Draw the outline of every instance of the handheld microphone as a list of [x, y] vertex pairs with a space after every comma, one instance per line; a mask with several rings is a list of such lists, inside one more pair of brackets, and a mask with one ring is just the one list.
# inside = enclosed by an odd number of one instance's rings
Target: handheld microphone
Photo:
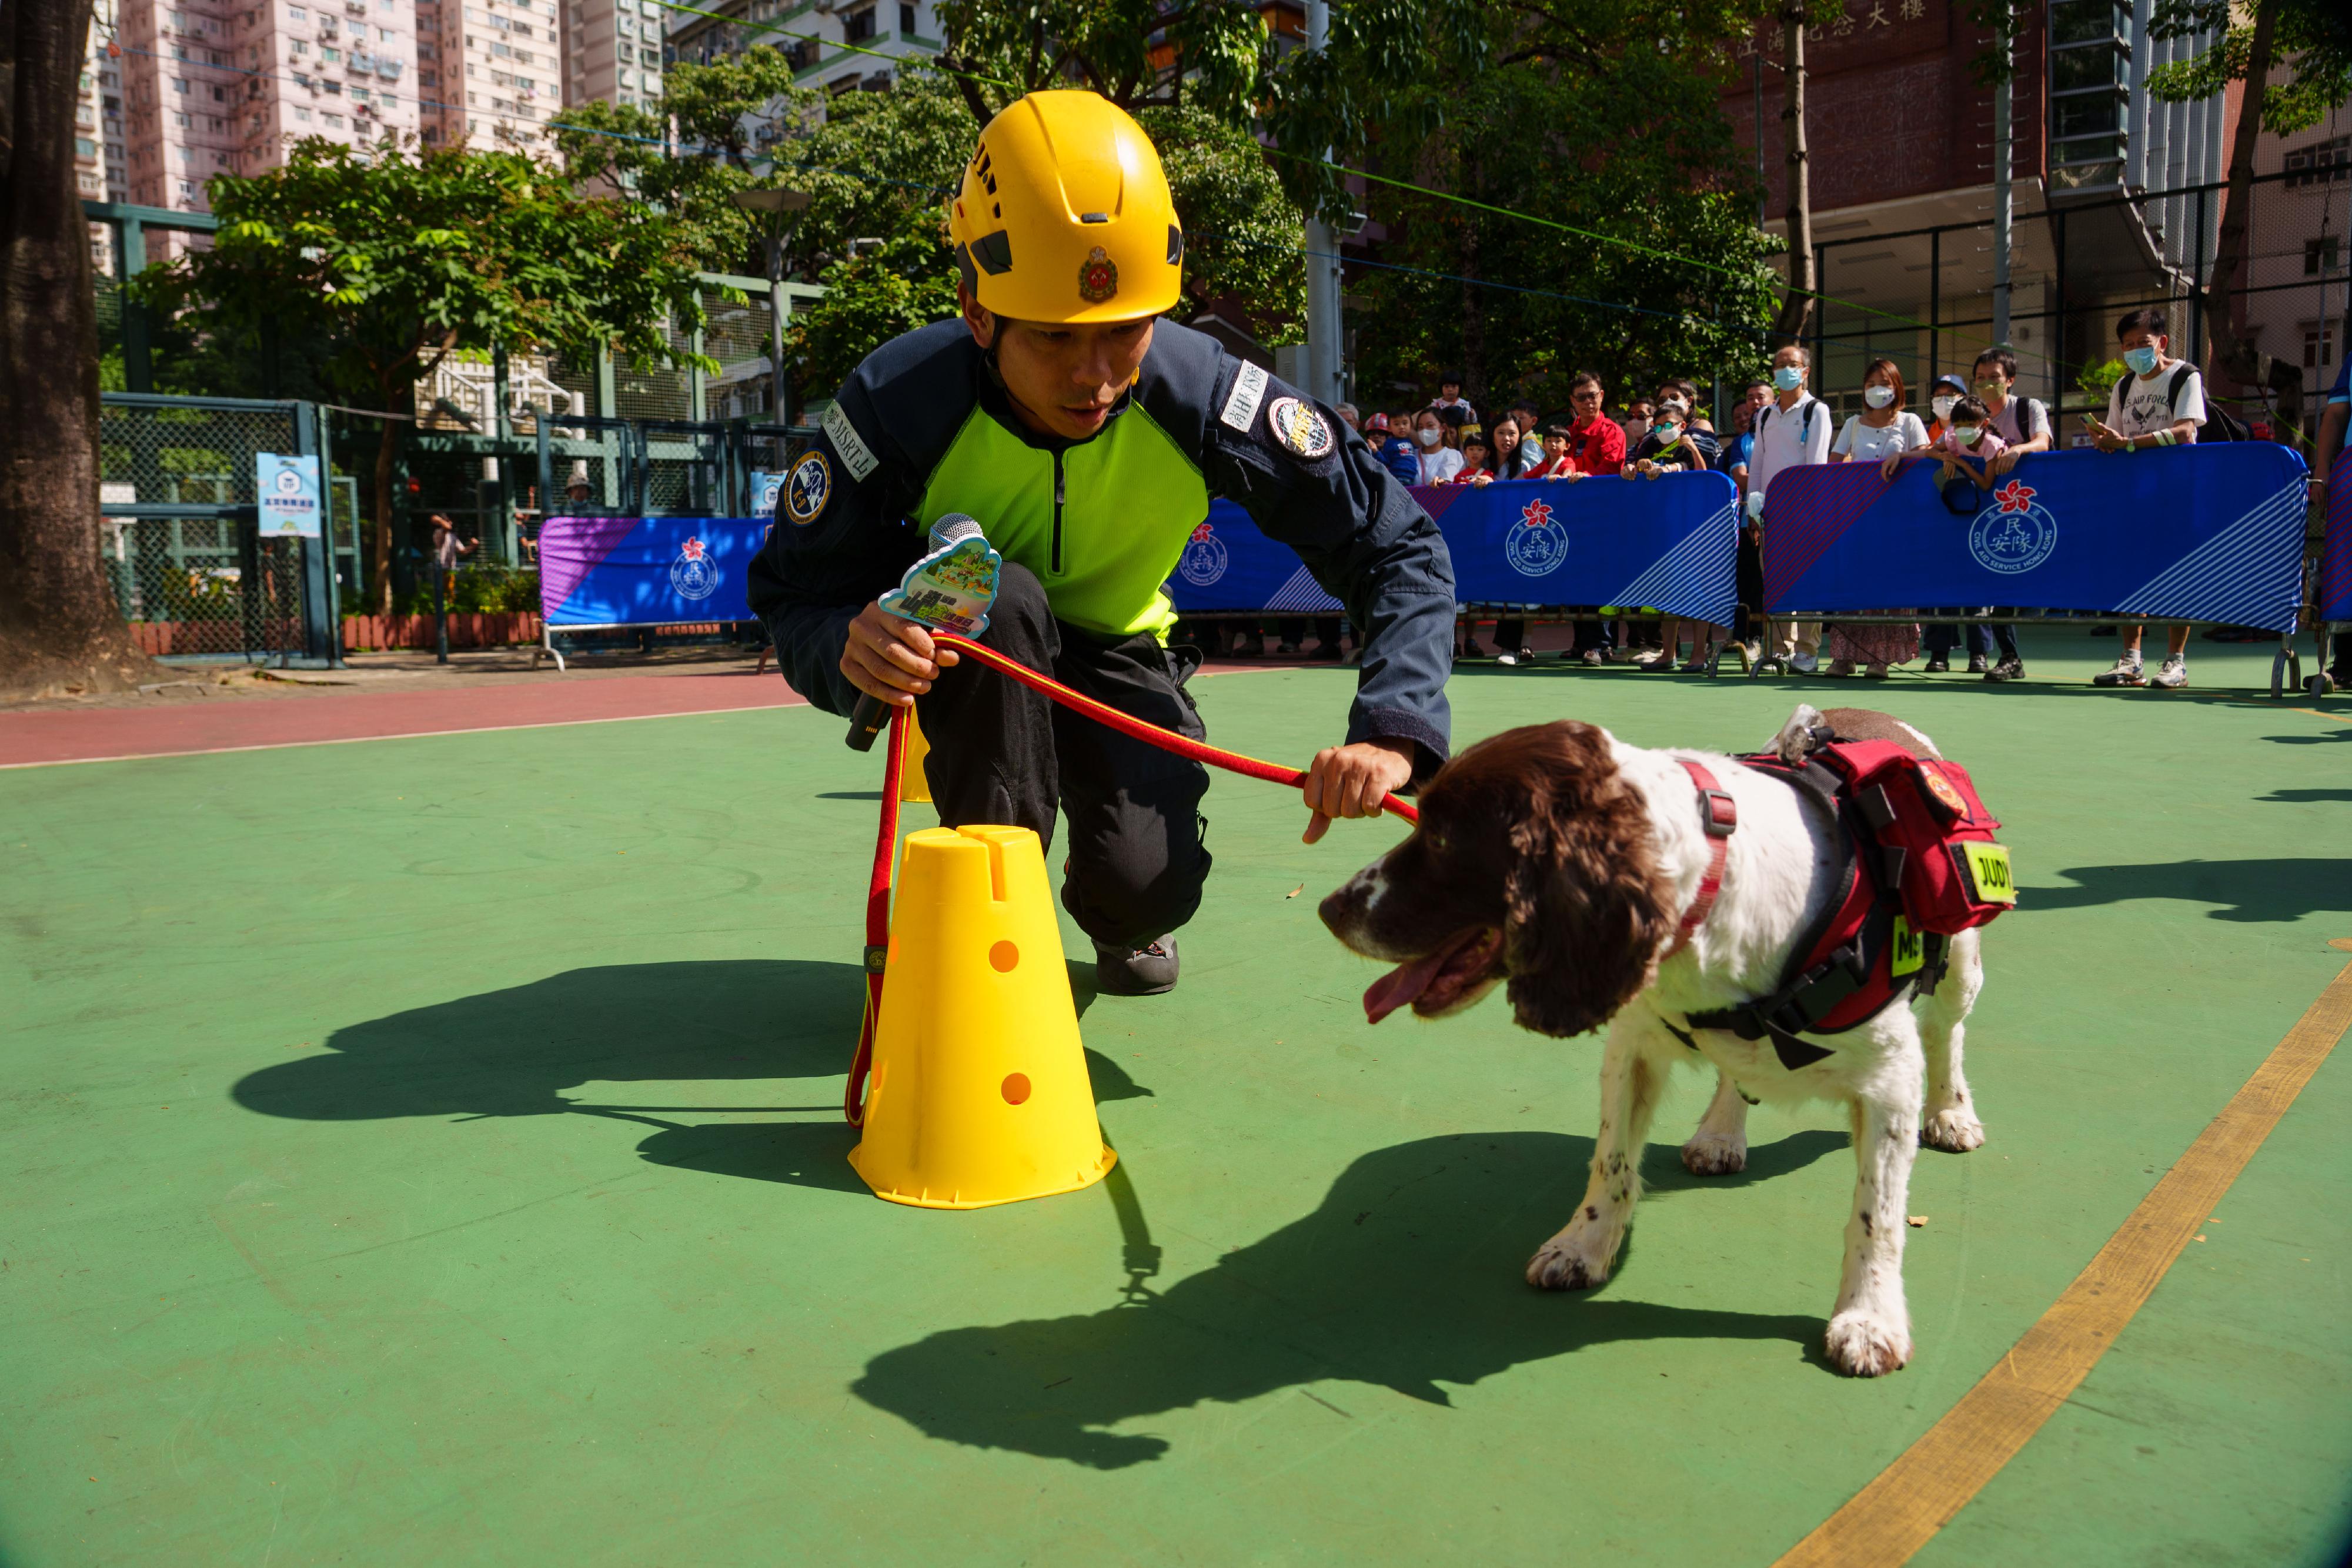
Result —
[[[938, 519], [929, 534], [929, 551], [905, 572], [900, 586], [877, 601], [885, 612], [929, 628], [976, 638], [985, 631], [997, 591], [1003, 558], [987, 541], [980, 523], [967, 515], [952, 512]], [[846, 745], [859, 751], [869, 750], [888, 720], [890, 705], [862, 693], [854, 707]]]

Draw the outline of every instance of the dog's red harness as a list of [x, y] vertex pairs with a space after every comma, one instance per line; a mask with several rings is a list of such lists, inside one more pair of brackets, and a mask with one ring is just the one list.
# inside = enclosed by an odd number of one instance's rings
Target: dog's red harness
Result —
[[1703, 764], [1688, 758], [1677, 758], [1696, 786], [1697, 801], [1710, 842], [1709, 862], [1694, 902], [1684, 915], [1675, 939], [1661, 958], [1670, 958], [1684, 949], [1709, 916], [1721, 890], [1729, 839], [1738, 824], [1736, 802]]
[[[1964, 767], [1918, 757], [1889, 741], [1843, 741], [1821, 732], [1807, 760], [1794, 766], [1770, 752], [1742, 758], [1745, 765], [1791, 785], [1829, 812], [1841, 829], [1836, 892], [1800, 943], [1780, 987], [1768, 997], [1688, 1017], [1689, 1030], [1723, 1029], [1749, 1040], [1770, 1039], [1783, 1065], [1793, 1071], [1832, 1053], [1798, 1036], [1843, 1032], [1869, 1020], [1913, 989], [1932, 993], [1944, 970], [1947, 937], [1990, 920], [2015, 903], [2007, 852], [1991, 839], [2000, 823], [1985, 809]], [[1737, 808], [1704, 765], [1677, 758], [1694, 782], [1711, 842], [1710, 863], [1665, 958], [1681, 951], [1711, 912], [1719, 893]], [[1667, 1025], [1695, 1050], [1691, 1033]]]

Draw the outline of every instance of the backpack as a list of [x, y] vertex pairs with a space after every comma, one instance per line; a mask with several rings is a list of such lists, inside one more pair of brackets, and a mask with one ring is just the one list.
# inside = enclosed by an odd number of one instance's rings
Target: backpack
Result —
[[[1815, 414], [1821, 411], [1822, 405], [1817, 397], [1808, 400], [1801, 422], [1800, 439], [1801, 444], [1810, 440], [1811, 426]], [[1765, 422], [1780, 410], [1776, 402], [1766, 406], [1758, 415], [1754, 422], [1754, 435], [1760, 442]]]
[[1811, 758], [1827, 767], [1843, 780], [1839, 792], [1850, 800], [1876, 841], [1883, 885], [1899, 897], [1909, 930], [1948, 936], [1983, 925], [2014, 905], [2016, 894], [2007, 850], [1993, 840], [2000, 824], [1985, 808], [1966, 768], [1955, 762], [1920, 758], [1891, 741], [1833, 741]]
[[[2206, 405], [2206, 420], [2198, 432], [2197, 442], [2200, 444], [2218, 442], [2247, 442], [2252, 439], [2251, 431], [2242, 421], [2209, 399]], [[2177, 416], [2180, 393], [2189, 375], [2195, 373], [2193, 366], [2185, 361], [2177, 368], [2168, 382], [2167, 393], [2168, 409]]]

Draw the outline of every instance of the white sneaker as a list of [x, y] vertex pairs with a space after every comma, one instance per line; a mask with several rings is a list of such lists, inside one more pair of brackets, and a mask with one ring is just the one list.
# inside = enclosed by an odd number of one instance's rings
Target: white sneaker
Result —
[[2152, 682], [2157, 687], [2167, 689], [2180, 689], [2188, 685], [2185, 654], [2170, 654], [2166, 657]]
[[1815, 673], [1818, 667], [1818, 658], [1814, 653], [1800, 648], [1793, 654], [1789, 661], [1792, 670], [1799, 674], [1811, 674]]
[[2105, 687], [2145, 685], [2147, 681], [2141, 660], [2135, 655], [2125, 655], [2118, 658], [2114, 666], [2094, 677], [2094, 685]]

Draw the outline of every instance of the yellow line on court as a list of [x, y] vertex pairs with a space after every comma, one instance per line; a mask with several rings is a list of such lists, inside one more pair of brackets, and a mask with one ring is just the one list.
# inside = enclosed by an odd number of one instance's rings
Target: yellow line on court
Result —
[[2059, 1299], [1994, 1367], [1910, 1448], [1780, 1559], [1775, 1568], [1894, 1568], [1916, 1552], [2013, 1458], [2068, 1397], [2141, 1306], [2352, 1022], [2352, 965], [2347, 965]]

